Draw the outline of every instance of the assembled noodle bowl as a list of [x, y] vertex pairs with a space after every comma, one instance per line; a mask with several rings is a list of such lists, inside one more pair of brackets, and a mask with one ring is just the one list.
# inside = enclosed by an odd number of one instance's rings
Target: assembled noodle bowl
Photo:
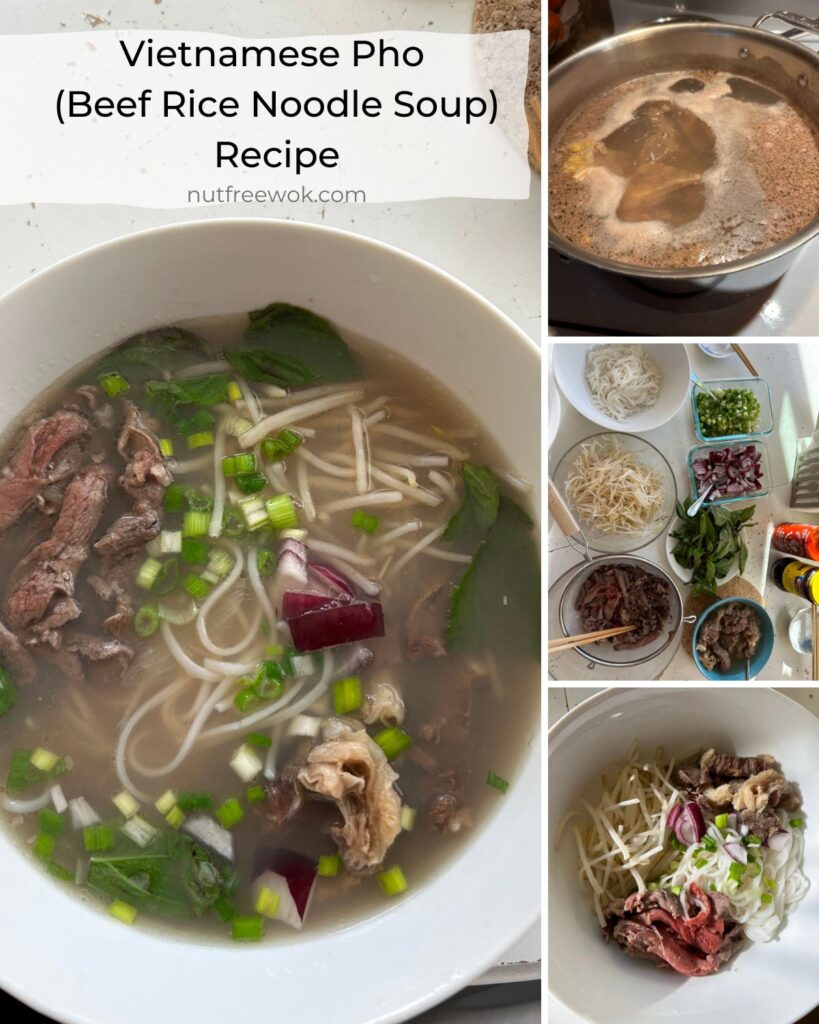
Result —
[[[784, 95], [809, 123], [819, 127], [819, 56], [806, 47], [763, 30], [716, 23], [695, 23], [655, 26], [622, 33], [588, 48], [557, 66], [549, 76], [549, 111], [550, 139], [554, 138], [579, 104], [617, 84], [648, 74], [676, 70], [691, 72], [698, 68], [729, 71], [769, 85]], [[780, 278], [796, 260], [802, 247], [819, 232], [819, 210], [814, 220], [799, 232], [774, 247], [733, 262], [703, 267], [664, 269], [631, 264], [602, 257], [566, 239], [550, 224], [549, 243], [567, 258], [632, 278], [656, 290], [680, 294], [702, 290], [721, 282], [725, 288], [740, 291], [763, 287]]]
[[[819, 837], [812, 815], [819, 804], [819, 783], [815, 768], [815, 752], [819, 738], [819, 719], [776, 691], [733, 687], [721, 689], [660, 688], [605, 691], [575, 708], [551, 729], [549, 744], [549, 977], [551, 993], [587, 1024], [658, 1024], [672, 1019], [690, 1024], [722, 1019], [742, 1020], [746, 1024], [794, 1024], [819, 1003], [819, 977], [812, 966], [819, 918]], [[558, 827], [568, 813], [582, 808], [582, 798], [595, 805], [601, 796], [601, 775], [623, 760], [635, 741], [649, 758], [660, 745], [667, 756], [683, 757], [709, 747], [745, 754], [772, 753], [780, 762], [788, 778], [797, 782], [802, 793], [806, 844], [803, 868], [810, 885], [807, 895], [787, 920], [775, 942], [749, 944], [717, 973], [706, 978], [687, 979], [645, 961], [628, 958], [616, 944], [603, 942], [589, 894], [579, 886], [577, 852], [569, 823], [559, 847], [554, 847]]]
[[[194, 992], [200, 1024], [219, 1024], [235, 1013], [300, 1012], [341, 1024], [404, 1020], [459, 988], [492, 963], [536, 917], [539, 904], [537, 842], [538, 777], [537, 722], [520, 740], [521, 762], [512, 787], [463, 849], [403, 902], [349, 928], [235, 948], [149, 928], [127, 929], [59, 887], [24, 857], [5, 834], [0, 835], [0, 861], [6, 897], [0, 932], [6, 954], [0, 967], [0, 986], [58, 1020], [130, 1024], [184, 1013]], [[7, 340], [0, 431], [5, 431], [21, 409], [67, 370], [100, 349], [139, 330], [189, 318], [241, 312], [277, 298], [314, 309], [343, 328], [397, 350], [448, 385], [484, 424], [517, 473], [537, 483], [539, 460], [538, 354], [533, 344], [501, 314], [467, 288], [423, 262], [384, 245], [331, 229], [265, 220], [224, 220], [173, 226], [121, 239], [67, 260], [15, 290], [0, 303], [0, 331]], [[127, 997], [135, 978], [148, 978], [137, 1000]], [[44, 940], [50, 949], [48, 970], [43, 970]], [[367, 963], [367, 984], [361, 985], [361, 963]], [[474, 897], [492, 891], [491, 902]]]

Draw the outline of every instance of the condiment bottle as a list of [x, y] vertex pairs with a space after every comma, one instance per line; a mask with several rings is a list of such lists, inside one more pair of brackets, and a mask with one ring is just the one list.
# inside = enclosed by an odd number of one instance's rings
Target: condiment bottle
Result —
[[813, 604], [819, 605], [819, 570], [812, 566], [795, 560], [787, 559], [779, 559], [773, 565], [771, 571], [772, 578], [777, 587], [786, 592], [803, 598]]
[[792, 555], [798, 558], [808, 558], [819, 562], [819, 527], [807, 524], [783, 523], [776, 526], [773, 534], [772, 545], [781, 552]]

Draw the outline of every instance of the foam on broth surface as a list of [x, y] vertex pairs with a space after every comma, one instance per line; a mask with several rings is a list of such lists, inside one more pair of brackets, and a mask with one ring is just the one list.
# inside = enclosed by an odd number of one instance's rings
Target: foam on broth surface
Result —
[[[765, 250], [791, 237], [819, 216], [819, 145], [815, 131], [785, 98], [729, 72], [687, 70], [644, 76], [619, 85], [585, 103], [562, 126], [550, 150], [550, 217], [559, 234], [601, 257], [653, 268], [688, 268], [724, 264]], [[627, 124], [644, 103], [670, 103], [694, 115], [714, 132], [717, 159], [697, 176], [704, 187], [704, 208], [686, 223], [673, 224], [661, 219], [625, 220], [617, 213], [626, 190], [626, 180], [606, 167], [599, 158], [604, 139]], [[695, 80], [703, 86], [697, 91], [671, 90], [681, 79]]]
[[[516, 770], [537, 727], [538, 666], [526, 656], [499, 660], [492, 653], [407, 661], [404, 632], [410, 608], [423, 593], [439, 583], [447, 589], [462, 577], [467, 563], [419, 554], [395, 575], [385, 572], [381, 592], [387, 635], [371, 642], [375, 660], [361, 673], [364, 692], [373, 679], [390, 675], [400, 686], [407, 709], [404, 729], [464, 779], [464, 801], [475, 821], [471, 827], [446, 835], [432, 829], [425, 807], [431, 785], [421, 766], [405, 755], [395, 762], [402, 803], [418, 809], [413, 830], [400, 832], [383, 866], [399, 863], [410, 884], [408, 895], [461, 850], [503, 796], [485, 782], [489, 770], [514, 783]], [[83, 796], [106, 823], [123, 823], [110, 801], [123, 788], [115, 770], [114, 753], [121, 726], [135, 708], [184, 674], [155, 634], [147, 640], [131, 639], [137, 655], [122, 681], [100, 668], [89, 670], [86, 684], [73, 683], [53, 668], [20, 692], [20, 704], [0, 720], [0, 779], [4, 779], [13, 748], [46, 748], [71, 758], [73, 768], [57, 780], [68, 799]], [[333, 804], [309, 803], [305, 813], [279, 831], [242, 798], [246, 788], [227, 763], [246, 733], [240, 730], [228, 738], [202, 739], [176, 771], [155, 780], [131, 770], [135, 782], [156, 798], [169, 789], [211, 792], [216, 802], [239, 795], [246, 815], [233, 829], [240, 883], [234, 900], [240, 913], [253, 913], [250, 885], [259, 848], [284, 846], [315, 858], [337, 852], [328, 827], [340, 818]], [[364, 404], [389, 395], [390, 424], [448, 439], [477, 464], [507, 469], [506, 461], [480, 423], [449, 390], [407, 360], [369, 340], [345, 335], [363, 370]], [[302, 934], [269, 920], [265, 935], [274, 942], [344, 926], [397, 905], [380, 890], [374, 875], [354, 876], [342, 870], [338, 878], [319, 878]], [[189, 724], [200, 683], [192, 678], [173, 698], [147, 717], [134, 733], [132, 751], [136, 764], [158, 766], [173, 757]], [[311, 535], [377, 559], [362, 572], [375, 574], [383, 564], [376, 534], [370, 537], [351, 526], [349, 511], [321, 520], [321, 504], [354, 493], [352, 483], [310, 469], [310, 484], [319, 517], [310, 527]], [[460, 675], [476, 662], [470, 730], [465, 740], [428, 744], [418, 740], [420, 725], [456, 701]], [[74, 386], [94, 380], [93, 363], [76, 371], [23, 412], [6, 435], [0, 465], [5, 465], [21, 426], [75, 398]], [[317, 431], [308, 446], [318, 457], [333, 463], [349, 448], [349, 413], [342, 407], [303, 422]], [[48, 535], [51, 523], [28, 513], [0, 539], [0, 575], [7, 580], [20, 555]], [[458, 484], [456, 498], [446, 498], [441, 510], [415, 504], [369, 509], [381, 518], [380, 534], [416, 516], [425, 523], [457, 508], [462, 492]], [[252, 594], [247, 583], [239, 586], [221, 625], [215, 612], [209, 626], [214, 641], [226, 646], [236, 640], [237, 618], [250, 618]], [[199, 918], [169, 923], [140, 912], [139, 922], [188, 936], [224, 938], [227, 927], [210, 911]], [[214, 317], [185, 324], [218, 349], [232, 346], [244, 327], [245, 317]], [[37, 815], [0, 812], [4, 830], [28, 857], [38, 830]], [[76, 860], [86, 858], [81, 833], [68, 826], [58, 842], [58, 860], [73, 870]], [[174, 628], [186, 651], [200, 664], [208, 653], [199, 647], [194, 625]], [[283, 740], [277, 759], [279, 768], [297, 758], [310, 741], [296, 737]], [[96, 560], [93, 552], [77, 586], [82, 607], [94, 608], [98, 599], [86, 582]], [[185, 485], [207, 490], [213, 481], [213, 466], [175, 477]], [[371, 437], [394, 463], [392, 452], [416, 452], [412, 445], [373, 432]], [[127, 507], [117, 485], [113, 484], [102, 528]], [[113, 430], [96, 448], [120, 470]], [[332, 715], [331, 696], [325, 693], [305, 714]], [[140, 813], [160, 830], [165, 825], [151, 803], [143, 803]], [[104, 907], [111, 901], [76, 885], [76, 895]], [[393, 557], [401, 557], [426, 530], [402, 538]], [[208, 720], [211, 726], [238, 718], [232, 707]], [[413, 467], [421, 486], [433, 488], [426, 467]], [[525, 505], [527, 499], [501, 482], [501, 489]], [[142, 390], [132, 382], [131, 396], [138, 402]], [[128, 855], [139, 855], [139, 848], [126, 845]], [[66, 884], [49, 879], [44, 872], [43, 884]]]

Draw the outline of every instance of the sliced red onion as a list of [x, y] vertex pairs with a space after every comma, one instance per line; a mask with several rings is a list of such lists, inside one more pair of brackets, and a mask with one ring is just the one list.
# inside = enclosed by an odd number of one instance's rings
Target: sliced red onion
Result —
[[726, 853], [736, 862], [743, 865], [747, 865], [748, 861], [747, 850], [741, 843], [727, 842], [722, 846]]
[[678, 803], [673, 806], [669, 812], [667, 820], [667, 828], [673, 828], [682, 810], [682, 805]]
[[688, 802], [682, 809], [675, 822], [674, 831], [679, 842], [687, 846], [697, 843], [702, 838], [706, 831], [706, 825], [700, 808], [695, 802]]
[[308, 572], [315, 578], [319, 580], [332, 596], [340, 600], [353, 600], [356, 595], [355, 589], [350, 581], [341, 574], [327, 565], [316, 563], [309, 563]]
[[252, 890], [255, 904], [262, 889], [267, 889], [279, 897], [275, 919], [300, 930], [309, 908], [317, 875], [317, 864], [311, 858], [291, 850], [279, 849], [263, 852], [257, 859], [256, 872], [263, 868], [254, 881]]
[[285, 591], [282, 600], [282, 615], [285, 622], [305, 613], [341, 606], [339, 601], [327, 595], [301, 591]]
[[355, 602], [347, 605], [306, 613], [290, 620], [289, 625], [294, 645], [299, 652], [313, 651], [348, 643], [360, 641], [384, 635], [383, 611], [380, 602]]
[[788, 841], [788, 833], [784, 831], [779, 831], [768, 837], [767, 844], [768, 848], [774, 851], [780, 851], [784, 849]]

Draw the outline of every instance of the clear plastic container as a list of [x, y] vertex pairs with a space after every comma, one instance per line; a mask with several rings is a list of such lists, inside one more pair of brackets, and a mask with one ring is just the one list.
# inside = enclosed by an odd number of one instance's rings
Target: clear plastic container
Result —
[[769, 457], [765, 443], [761, 439], [745, 436], [743, 440], [726, 443], [722, 441], [693, 446], [687, 453], [687, 460], [691, 490], [694, 500], [699, 496], [694, 470], [694, 463], [697, 459], [708, 455], [710, 451], [715, 449], [734, 448], [739, 449], [750, 446], [757, 448], [761, 453], [761, 468], [762, 472], [760, 489], [754, 492], [733, 496], [727, 496], [703, 502], [703, 507], [709, 507], [741, 501], [751, 501], [765, 496], [771, 491], [772, 479]]
[[691, 401], [696, 435], [702, 441], [708, 443], [715, 441], [731, 441], [748, 437], [766, 436], [772, 434], [774, 423], [773, 410], [769, 384], [764, 378], [755, 377], [734, 379], [707, 380], [702, 382], [712, 391], [723, 389], [744, 389], [752, 392], [760, 404], [760, 411], [756, 426], [753, 430], [744, 433], [720, 436], [708, 436], [704, 434], [700, 420], [696, 396], [704, 390], [698, 383], [693, 384], [691, 391]]

